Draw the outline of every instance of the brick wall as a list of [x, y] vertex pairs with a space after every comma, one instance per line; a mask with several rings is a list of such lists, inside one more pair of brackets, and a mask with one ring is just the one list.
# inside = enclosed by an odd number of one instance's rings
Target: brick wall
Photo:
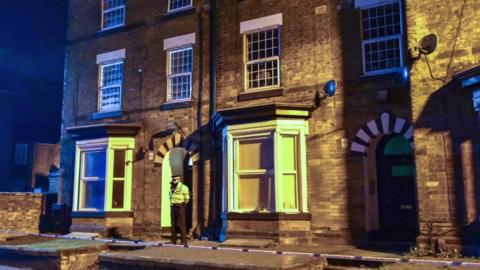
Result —
[[[154, 149], [150, 149], [150, 141], [155, 134], [174, 127], [174, 123], [178, 124], [187, 137], [198, 130], [197, 112], [200, 102], [202, 109], [202, 126], [208, 122], [208, 12], [204, 6], [208, 1], [204, 0], [193, 1], [195, 8], [192, 12], [173, 18], [165, 16], [168, 2], [163, 0], [160, 4], [154, 1], [127, 1], [126, 30], [100, 32], [100, 7], [97, 1], [88, 1], [70, 0], [69, 22], [66, 88], [64, 95], [64, 126], [61, 155], [61, 165], [64, 170], [63, 201], [71, 206], [74, 170], [74, 141], [66, 134], [65, 129], [72, 126], [117, 122], [138, 122], [144, 126], [135, 139], [135, 149], [145, 149], [156, 152], [161, 145], [170, 137], [153, 138]], [[166, 70], [167, 53], [163, 49], [163, 39], [195, 32], [197, 39], [193, 49], [194, 68], [192, 76], [193, 84], [191, 105], [185, 108], [161, 109], [161, 105], [166, 102], [167, 89]], [[155, 168], [153, 160], [145, 158], [133, 164], [133, 184], [132, 203], [135, 214], [134, 221], [135, 231], [139, 233], [159, 230], [160, 225], [161, 185], [161, 168]], [[115, 118], [91, 120], [91, 114], [97, 111], [98, 85], [98, 68], [95, 55], [124, 48], [126, 49], [122, 103], [123, 116]], [[199, 27], [204, 28], [203, 53], [199, 51], [200, 42]], [[200, 84], [203, 89], [203, 99], [199, 102], [199, 92]], [[199, 74], [200, 64], [204, 70], [203, 74]], [[199, 19], [203, 20], [200, 27]]]
[[[456, 226], [468, 225], [477, 219], [479, 202], [478, 183], [480, 168], [479, 159], [480, 125], [474, 116], [471, 90], [463, 90], [451, 81], [453, 74], [480, 64], [480, 37], [478, 33], [479, 23], [475, 19], [478, 14], [478, 3], [474, 1], [465, 1], [462, 20], [459, 24], [463, 1], [407, 1], [408, 48], [415, 48], [423, 36], [432, 33], [438, 36], [438, 44], [436, 49], [428, 58], [433, 76], [442, 80], [432, 78], [424, 57], [413, 62], [411, 74], [411, 84], [412, 90], [411, 101], [413, 109], [412, 117], [416, 127], [414, 131], [417, 180], [421, 226], [425, 231], [427, 221], [431, 221], [438, 230], [451, 230], [453, 226], [457, 231], [462, 229]], [[413, 50], [413, 57], [419, 55]]]
[[[455, 45], [458, 19], [461, 9], [461, 1], [405, 1], [406, 53], [412, 67], [410, 84], [403, 85], [394, 82], [392, 76], [363, 76], [359, 10], [354, 8], [353, 1], [329, 0], [293, 1], [253, 0], [236, 1], [217, 0], [217, 109], [257, 105], [275, 101], [313, 104], [316, 91], [331, 79], [337, 80], [338, 87], [336, 95], [322, 101], [309, 120], [310, 133], [307, 139], [307, 174], [311, 217], [310, 230], [314, 235], [338, 235], [345, 238], [364, 233], [366, 228], [364, 157], [351, 155], [349, 148], [359, 129], [385, 111], [414, 123], [417, 193], [420, 221], [431, 220], [449, 227], [458, 222], [466, 224], [475, 220], [478, 214], [476, 206], [480, 204], [477, 180], [480, 172], [480, 147], [479, 126], [471, 108], [471, 93], [461, 92], [452, 85], [431, 78], [425, 60], [415, 58], [413, 49], [424, 34], [435, 33], [439, 38], [439, 47], [429, 57], [433, 73], [439, 77], [447, 76], [447, 82], [456, 71], [479, 64], [480, 54], [478, 24], [474, 17], [477, 3], [467, 1], [459, 39]], [[207, 0], [193, 1], [194, 11], [178, 16], [165, 16], [166, 5], [137, 0], [127, 1], [126, 27], [117, 31], [100, 32], [100, 7], [97, 1], [70, 0], [66, 88], [64, 94], [64, 128], [82, 125], [115, 122], [140, 122], [143, 126], [136, 138], [136, 149], [148, 149], [152, 136], [178, 124], [187, 136], [199, 130], [197, 114], [201, 107], [201, 126], [208, 124], [209, 21]], [[281, 95], [268, 98], [254, 98], [239, 102], [239, 96], [244, 90], [243, 37], [240, 33], [240, 22], [269, 15], [283, 13], [281, 32]], [[163, 48], [163, 39], [196, 31], [197, 41], [194, 47], [193, 96], [191, 107], [167, 110], [160, 107], [166, 100], [166, 54]], [[140, 233], [159, 230], [161, 208], [161, 168], [155, 168], [152, 160], [144, 158], [133, 164], [133, 190], [134, 230]], [[92, 121], [90, 117], [96, 110], [98, 85], [96, 54], [126, 48], [122, 117]], [[211, 187], [208, 136], [204, 136], [202, 156], [206, 158], [199, 166], [198, 197], [198, 216], [209, 217]], [[70, 205], [73, 187], [74, 142], [63, 131], [62, 150], [62, 166], [64, 170], [63, 201]], [[169, 137], [153, 138], [155, 149], [159, 148]], [[199, 100], [199, 89], [203, 89], [203, 99]], [[379, 98], [379, 93], [386, 93], [386, 98]], [[200, 28], [205, 35], [200, 39]], [[201, 66], [204, 74], [198, 74]], [[203, 51], [199, 50], [203, 40]]]
[[28, 233], [39, 233], [40, 225], [40, 219], [44, 210], [44, 205], [45, 195], [41, 194], [27, 193], [0, 193], [0, 230], [11, 230]]

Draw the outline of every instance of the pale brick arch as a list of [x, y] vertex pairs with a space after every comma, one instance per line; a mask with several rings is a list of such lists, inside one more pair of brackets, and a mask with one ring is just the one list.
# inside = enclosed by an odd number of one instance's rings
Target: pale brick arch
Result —
[[162, 144], [156, 154], [154, 162], [157, 167], [162, 165], [165, 156], [172, 148], [177, 147], [181, 147], [187, 150], [191, 157], [193, 162], [197, 162], [199, 158], [199, 154], [197, 151], [197, 145], [189, 139], [185, 139], [180, 133], [176, 132], [172, 135]]
[[385, 134], [395, 134], [402, 135], [409, 141], [412, 148], [414, 148], [413, 139], [413, 125], [408, 121], [400, 117], [396, 117], [388, 112], [383, 112], [378, 118], [367, 123], [358, 131], [351, 145], [351, 152], [366, 155], [369, 145], [371, 140], [378, 136]]

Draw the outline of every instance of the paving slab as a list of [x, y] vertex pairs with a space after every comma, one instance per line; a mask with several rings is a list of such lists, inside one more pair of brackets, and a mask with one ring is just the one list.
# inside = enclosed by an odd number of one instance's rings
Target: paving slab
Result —
[[209, 249], [164, 246], [160, 247], [149, 247], [142, 250], [123, 252], [110, 252], [102, 253], [99, 257], [100, 265], [110, 270], [122, 269], [126, 270], [133, 269], [191, 269], [200, 270], [207, 269], [211, 270], [216, 269], [228, 269], [277, 270], [285, 269], [294, 270], [307, 270], [322, 269], [324, 260], [316, 257], [288, 255], [280, 255], [262, 252], [245, 252], [229, 250], [213, 250]]

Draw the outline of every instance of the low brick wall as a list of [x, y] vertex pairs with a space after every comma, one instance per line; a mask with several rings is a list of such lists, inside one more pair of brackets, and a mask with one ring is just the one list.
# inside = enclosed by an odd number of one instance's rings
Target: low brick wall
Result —
[[44, 213], [45, 203], [45, 194], [33, 193], [18, 193], [0, 192], [0, 230], [13, 230], [28, 233], [40, 233], [40, 225], [42, 214]]

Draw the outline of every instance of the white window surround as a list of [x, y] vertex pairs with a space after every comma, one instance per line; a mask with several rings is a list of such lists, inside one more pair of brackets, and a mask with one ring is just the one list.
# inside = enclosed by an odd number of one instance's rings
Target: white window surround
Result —
[[[399, 11], [400, 15], [399, 20], [399, 24], [400, 28], [398, 33], [392, 34], [386, 34], [381, 36], [365, 38], [364, 36], [364, 30], [362, 26], [362, 56], [363, 76], [372, 76], [397, 72], [405, 65], [404, 59], [403, 20], [403, 10], [404, 8], [401, 0], [367, 0], [358, 2], [361, 11], [396, 3], [399, 3]], [[388, 62], [397, 60], [398, 57], [398, 65], [393, 67], [377, 68], [372, 64], [376, 64], [378, 65], [383, 64], [387, 65]], [[376, 55], [379, 59], [368, 61], [366, 50], [371, 46], [378, 46], [376, 50], [371, 47], [371, 56]], [[393, 59], [387, 55], [391, 52], [395, 52]], [[388, 43], [396, 44], [396, 47], [388, 47]], [[377, 26], [377, 28], [372, 27], [373, 30], [382, 28]], [[380, 55], [384, 55], [385, 58], [380, 58]], [[369, 63], [373, 66], [369, 68]], [[382, 45], [385, 48], [380, 49]], [[398, 56], [396, 50], [398, 47]], [[386, 27], [386, 24], [381, 26]]]
[[117, 50], [100, 54], [99, 53], [96, 57], [96, 63], [99, 64], [113, 61], [117, 60], [124, 59], [126, 55], [126, 49], [121, 49]]
[[[223, 171], [222, 210], [225, 212], [238, 212], [249, 213], [254, 209], [239, 209], [239, 202], [238, 185], [239, 181], [236, 169], [237, 159], [238, 142], [246, 138], [257, 138], [273, 136], [273, 143], [274, 147], [273, 151], [274, 165], [273, 173], [274, 181], [274, 208], [269, 212], [295, 213], [304, 212], [308, 212], [307, 166], [306, 163], [306, 136], [308, 133], [308, 121], [304, 120], [273, 120], [253, 123], [232, 125], [226, 126], [223, 130]], [[296, 171], [284, 171], [283, 167], [282, 138], [293, 137], [297, 138], [295, 149], [297, 159]], [[295, 209], [288, 209], [285, 205], [284, 195], [290, 194], [284, 188], [285, 175], [294, 173], [298, 176], [295, 195], [296, 199], [296, 205]]]
[[[132, 169], [133, 151], [131, 151], [135, 145], [134, 138], [117, 137], [106, 138], [77, 141], [76, 145], [75, 162], [74, 184], [73, 203], [73, 211], [99, 212], [112, 211], [131, 211]], [[104, 204], [104, 209], [82, 208], [79, 202], [83, 195], [83, 189], [81, 186], [80, 180], [82, 167], [82, 152], [95, 151], [99, 151], [102, 150], [106, 151], [105, 185]], [[113, 208], [112, 203], [113, 193], [112, 195], [114, 178], [113, 177], [114, 162], [113, 158], [115, 150], [125, 150], [125, 162], [124, 195], [124, 202], [122, 208]]]
[[186, 34], [169, 38], [165, 39], [164, 38], [163, 46], [163, 50], [168, 50], [183, 47], [192, 46], [196, 41], [196, 34], [194, 33], [188, 33], [190, 34]]
[[257, 31], [266, 28], [278, 26], [283, 24], [283, 17], [282, 13], [279, 13], [272, 15], [254, 19], [240, 22], [240, 33], [242, 34], [254, 31]]

